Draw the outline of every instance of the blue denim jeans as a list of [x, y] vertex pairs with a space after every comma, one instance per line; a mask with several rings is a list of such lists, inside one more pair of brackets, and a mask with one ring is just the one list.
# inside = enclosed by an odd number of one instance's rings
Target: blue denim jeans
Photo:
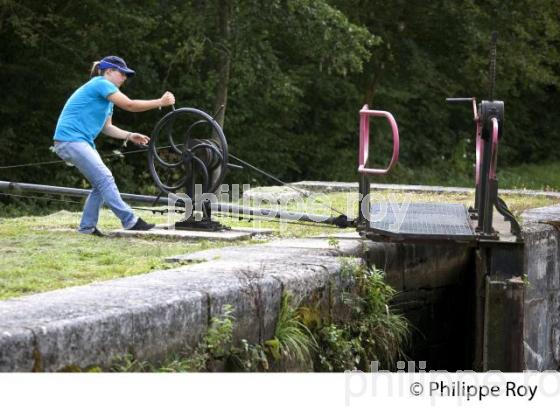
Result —
[[86, 142], [55, 142], [55, 151], [60, 158], [73, 165], [85, 176], [92, 186], [92, 190], [87, 198], [79, 228], [79, 232], [86, 233], [92, 233], [98, 222], [100, 209], [104, 202], [114, 213], [120, 220], [124, 228], [128, 229], [134, 226], [137, 221], [137, 218], [130, 207], [122, 200], [111, 171], [106, 167], [97, 151]]

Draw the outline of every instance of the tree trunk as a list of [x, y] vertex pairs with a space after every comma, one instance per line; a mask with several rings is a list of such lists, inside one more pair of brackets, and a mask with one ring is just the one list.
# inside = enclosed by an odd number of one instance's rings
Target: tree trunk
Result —
[[377, 88], [383, 73], [384, 69], [384, 63], [375, 64], [375, 69], [373, 74], [366, 75], [365, 86], [365, 92], [364, 99], [363, 103], [368, 105], [371, 109], [373, 106], [373, 102]]

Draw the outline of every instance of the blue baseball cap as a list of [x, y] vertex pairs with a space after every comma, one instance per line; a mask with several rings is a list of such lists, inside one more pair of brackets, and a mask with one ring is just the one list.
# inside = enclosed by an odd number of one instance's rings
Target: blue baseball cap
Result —
[[99, 64], [99, 68], [102, 70], [109, 68], [113, 68], [118, 70], [125, 74], [127, 77], [131, 77], [135, 75], [135, 71], [127, 67], [126, 62], [121, 57], [115, 56], [107, 56], [102, 59]]

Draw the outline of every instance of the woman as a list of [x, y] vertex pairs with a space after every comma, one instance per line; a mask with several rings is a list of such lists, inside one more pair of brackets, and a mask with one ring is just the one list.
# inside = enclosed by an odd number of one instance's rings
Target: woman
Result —
[[105, 236], [97, 228], [100, 207], [104, 202], [120, 220], [124, 228], [130, 230], [148, 230], [155, 227], [135, 215], [130, 207], [122, 200], [110, 170], [106, 167], [95, 148], [94, 141], [100, 132], [114, 138], [145, 146], [150, 140], [148, 136], [123, 130], [112, 124], [113, 105], [130, 112], [140, 112], [175, 104], [175, 99], [172, 93], [166, 91], [161, 98], [152, 100], [132, 100], [118, 90], [128, 77], [132, 77], [136, 72], [129, 68], [121, 57], [109, 56], [93, 64], [90, 80], [75, 91], [66, 103], [58, 120], [54, 136], [55, 151], [59, 157], [77, 167], [92, 185], [92, 189], [86, 201], [79, 229], [81, 233]]

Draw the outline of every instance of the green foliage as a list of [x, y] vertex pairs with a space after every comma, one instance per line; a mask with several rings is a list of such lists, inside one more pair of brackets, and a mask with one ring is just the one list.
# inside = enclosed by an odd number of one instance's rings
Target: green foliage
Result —
[[408, 322], [403, 316], [392, 311], [390, 307], [390, 300], [396, 292], [390, 286], [385, 283], [382, 272], [375, 269], [370, 269], [343, 259], [343, 269], [342, 274], [355, 280], [355, 286], [352, 292], [343, 295], [344, 302], [351, 310], [351, 318], [343, 324], [330, 324], [317, 328], [316, 333], [320, 349], [316, 363], [316, 369], [320, 371], [342, 371], [356, 368], [365, 371], [370, 370], [370, 365], [373, 360], [379, 362], [380, 368], [394, 369], [398, 360], [406, 357], [405, 352], [410, 332]]
[[207, 334], [195, 349], [189, 350], [165, 362], [159, 367], [159, 371], [170, 371], [174, 372], [179, 371], [197, 371], [220, 370], [226, 362], [231, 354], [231, 346], [233, 334], [233, 327], [235, 320], [233, 313], [233, 307], [230, 305], [224, 305], [221, 314], [212, 318]]
[[317, 370], [331, 372], [342, 372], [356, 368], [358, 364], [354, 339], [349, 339], [345, 330], [334, 324], [330, 324], [317, 330], [316, 334], [320, 344], [320, 350], [318, 354], [318, 359], [316, 365]]
[[[470, 139], [468, 150], [472, 164], [474, 152], [473, 130], [469, 106], [445, 106], [444, 98], [450, 96], [476, 96], [480, 100], [489, 98], [489, 40], [491, 31], [498, 30], [497, 79], [496, 97], [506, 102], [506, 130], [500, 150], [500, 164], [512, 164], [516, 161], [534, 161], [548, 156], [545, 146], [558, 143], [558, 116], [551, 117], [550, 110], [544, 110], [540, 107], [555, 106], [558, 96], [558, 22], [559, 8], [554, 0], [547, 0], [529, 5], [526, 1], [507, 3], [496, 1], [478, 3], [471, 0], [430, 2], [392, 2], [381, 7], [369, 1], [359, 0], [343, 0], [332, 2], [355, 23], [366, 26], [383, 40], [382, 47], [366, 65], [359, 79], [367, 103], [387, 109], [395, 114], [402, 136], [402, 162], [407, 168], [424, 164], [431, 168], [445, 170], [457, 144], [465, 139], [464, 132]], [[388, 139], [376, 134], [376, 154], [382, 149], [390, 149]], [[527, 7], [533, 7], [529, 16]], [[535, 137], [545, 134], [546, 138]]]
[[[552, 107], [558, 106], [560, 9], [555, 0], [481, 3], [472, 0], [424, 2], [346, 0], [200, 1], [189, 0], [116, 2], [109, 13], [101, 3], [91, 0], [74, 3], [3, 0], [0, 4], [0, 86], [7, 97], [0, 106], [0, 166], [57, 159], [49, 149], [58, 114], [70, 93], [87, 80], [91, 62], [107, 54], [120, 54], [139, 72], [122, 90], [133, 98], [155, 98], [168, 88], [177, 95], [177, 106], [194, 106], [213, 113], [220, 96], [227, 98], [225, 129], [233, 153], [287, 180], [306, 179], [354, 180], [357, 145], [357, 113], [363, 103], [393, 112], [398, 122], [402, 138], [401, 172], [412, 179], [426, 167], [445, 182], [449, 170], [471, 174], [474, 157], [473, 129], [468, 106], [445, 106], [445, 96], [475, 96], [488, 99], [488, 60], [490, 31], [499, 31], [496, 97], [506, 101], [506, 129], [500, 151], [500, 166], [553, 158], [560, 139], [560, 119]], [[0, 170], [0, 179], [74, 186], [88, 185], [77, 171], [58, 164]], [[125, 190], [140, 192], [154, 188], [146, 169], [145, 154], [110, 161], [118, 184]], [[125, 128], [149, 134], [160, 116], [159, 112], [136, 114], [116, 109], [113, 122]], [[372, 131], [373, 166], [383, 165], [391, 148], [386, 125], [373, 120]], [[259, 182], [261, 177], [243, 171], [229, 175], [232, 182]], [[119, 143], [103, 136], [97, 145], [101, 153], [111, 152]]]
[[[6, 0], [2, 4], [0, 34], [2, 46], [0, 57], [0, 86], [11, 102], [0, 107], [3, 119], [0, 131], [3, 143], [0, 147], [1, 166], [56, 158], [48, 149], [58, 114], [69, 95], [87, 79], [91, 62], [107, 54], [121, 54], [139, 74], [122, 89], [133, 98], [155, 98], [168, 88], [175, 92], [178, 106], [194, 106], [213, 113], [216, 96], [224, 85], [220, 84], [222, 58], [226, 52], [230, 62], [229, 71], [226, 134], [237, 154], [249, 160], [261, 159], [272, 164], [272, 171], [289, 176], [301, 167], [295, 156], [301, 151], [299, 143], [304, 132], [298, 122], [305, 120], [310, 107], [304, 98], [309, 92], [310, 80], [318, 73], [331, 81], [362, 69], [362, 63], [378, 40], [365, 28], [351, 24], [343, 14], [325, 1], [296, 0], [267, 2], [265, 6], [259, 1], [230, 2], [227, 17], [231, 35], [224, 37], [221, 33], [223, 2], [218, 0], [201, 3], [193, 1], [153, 1], [112, 5], [111, 16], [98, 3], [88, 0], [79, 5]], [[31, 181], [74, 186], [79, 186], [83, 179], [78, 172], [53, 165], [47, 167], [4, 170], [2, 179]], [[134, 177], [146, 170], [145, 155], [127, 157], [124, 167], [135, 170], [115, 172], [117, 183], [123, 187], [130, 183], [139, 191], [152, 184], [148, 175], [140, 180]], [[113, 122], [124, 128], [149, 133], [160, 115], [156, 112], [137, 114], [116, 109]], [[107, 138], [100, 138], [97, 145], [102, 153], [112, 150], [118, 144]], [[33, 149], [23, 149], [26, 139], [34, 139]]]
[[220, 316], [212, 318], [210, 326], [204, 342], [208, 354], [215, 359], [222, 359], [227, 356], [231, 348], [233, 325], [235, 318], [233, 315], [233, 307], [230, 305], [224, 305], [222, 314]]
[[500, 170], [498, 176], [500, 187], [513, 187], [523, 189], [532, 189], [548, 191], [556, 191], [560, 190], [560, 162], [550, 162], [541, 164], [524, 164]]
[[285, 360], [285, 359], [299, 363], [303, 363], [310, 362], [312, 358], [312, 352], [317, 349], [317, 343], [312, 334], [302, 321], [300, 315], [296, 309], [290, 305], [290, 301], [291, 297], [285, 292], [282, 297], [279, 315], [276, 326], [274, 338], [264, 342], [265, 345], [275, 361]]
[[409, 330], [408, 322], [402, 315], [391, 312], [389, 305], [390, 300], [395, 292], [384, 280], [382, 271], [361, 267], [356, 269], [357, 295], [347, 299], [353, 310], [354, 317], [362, 318], [360, 325], [349, 328], [353, 338], [359, 342], [354, 344], [360, 348], [357, 352], [361, 359], [359, 366], [366, 371], [371, 361], [377, 361], [385, 368], [391, 369], [395, 367], [398, 359], [406, 357], [404, 348], [408, 342]]
[[179, 353], [169, 355], [166, 359], [158, 363], [146, 361], [140, 361], [131, 353], [119, 358], [114, 359], [109, 371], [114, 372], [137, 373], [143, 372], [160, 373], [195, 372], [205, 371], [206, 367], [207, 355], [196, 350], [192, 351]]
[[231, 305], [224, 305], [222, 313], [218, 317], [213, 317], [207, 333], [201, 342], [193, 349], [186, 348], [184, 351], [172, 354], [159, 363], [153, 363], [137, 360], [132, 353], [114, 360], [111, 370], [117, 372], [195, 372], [206, 371], [212, 368], [216, 362], [223, 363], [229, 359], [231, 346], [233, 325], [235, 320], [233, 313], [233, 309]]
[[332, 247], [337, 250], [341, 249], [340, 248], [340, 241], [336, 238], [332, 237], [328, 239], [328, 245]]
[[269, 360], [266, 347], [261, 344], [252, 344], [242, 338], [240, 345], [233, 348], [229, 359], [229, 363], [233, 371], [258, 372], [268, 371], [270, 367], [269, 364]]
[[191, 372], [197, 372], [206, 371], [206, 362], [207, 358], [206, 356], [195, 351], [194, 353], [176, 355], [172, 356], [162, 364], [146, 369], [145, 371], [154, 372], [168, 373]]
[[125, 355], [114, 359], [112, 364], [110, 370], [114, 372], [127, 372], [125, 373], [137, 372], [150, 371], [151, 365], [147, 362], [137, 360], [131, 352]]

